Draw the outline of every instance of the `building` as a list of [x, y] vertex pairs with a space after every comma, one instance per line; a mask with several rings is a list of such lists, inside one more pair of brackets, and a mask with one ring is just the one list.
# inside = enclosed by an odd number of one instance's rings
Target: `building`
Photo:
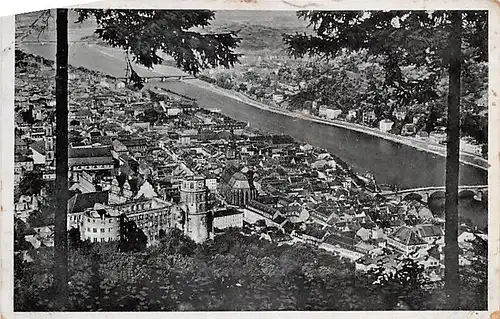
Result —
[[28, 150], [28, 145], [26, 141], [22, 139], [18, 136], [16, 134], [15, 139], [15, 153], [23, 153]]
[[253, 180], [253, 173], [249, 171], [246, 175], [240, 171], [237, 171], [231, 175], [229, 179], [227, 179], [228, 174], [223, 175], [223, 180], [221, 184], [221, 193], [225, 198], [227, 202], [231, 205], [240, 206], [244, 206], [250, 201], [257, 197], [258, 193]]
[[200, 176], [191, 176], [184, 179], [181, 184], [180, 191], [180, 203], [179, 207], [180, 221], [179, 227], [183, 230], [184, 234], [196, 242], [200, 243], [203, 242], [209, 238], [211, 226], [209, 223], [208, 214], [206, 205], [207, 189], [205, 185], [205, 178]]
[[324, 105], [321, 105], [319, 108], [319, 115], [320, 117], [324, 117], [328, 119], [335, 119], [339, 117], [342, 113], [342, 110], [338, 109], [331, 109]]
[[86, 146], [84, 147], [72, 147], [69, 149], [68, 160], [68, 167], [74, 180], [78, 180], [79, 173], [83, 171], [102, 172], [110, 173], [115, 164], [111, 153], [111, 148], [108, 146]]
[[29, 147], [31, 151], [32, 155], [31, 156], [34, 162], [34, 165], [45, 165], [46, 161], [45, 143], [42, 141], [36, 141], [38, 142], [31, 143]]
[[47, 123], [44, 125], [45, 133], [44, 139], [45, 147], [45, 167], [47, 171], [55, 171], [55, 151], [54, 149], [55, 145], [55, 141], [53, 131], [53, 123]]
[[190, 145], [191, 143], [191, 137], [187, 135], [183, 134], [182, 133], [179, 137], [179, 144], [183, 146]]
[[214, 231], [217, 232], [217, 230], [222, 230], [233, 227], [239, 228], [243, 228], [244, 213], [243, 212], [233, 208], [226, 208], [228, 209], [217, 210], [212, 213], [213, 221], [212, 223]]
[[414, 230], [407, 226], [402, 226], [393, 233], [387, 236], [387, 244], [388, 248], [391, 248], [404, 254], [408, 254], [412, 252], [415, 252], [422, 248], [426, 249], [428, 247], [428, 243]]
[[123, 219], [120, 212], [107, 206], [97, 204], [94, 208], [88, 209], [84, 211], [81, 218], [80, 235], [81, 240], [87, 240], [93, 243], [115, 241], [120, 240], [121, 230], [121, 226]]
[[244, 214], [244, 221], [250, 224], [254, 224], [259, 221], [264, 221], [266, 225], [270, 227], [273, 226], [280, 227], [284, 219], [286, 222], [286, 218], [276, 209], [269, 205], [259, 202], [255, 200], [250, 200], [243, 210]]
[[318, 225], [310, 224], [304, 229], [295, 231], [292, 231], [292, 237], [296, 238], [306, 243], [316, 245], [320, 245], [330, 233], [327, 230]]
[[88, 192], [90, 193], [76, 194], [69, 199], [67, 205], [67, 229], [77, 228], [78, 229], [80, 228], [82, 223], [83, 213], [87, 210], [93, 208], [96, 204], [107, 205], [109, 202], [109, 192]]
[[153, 198], [149, 199], [144, 199], [113, 206], [115, 209], [125, 216], [127, 220], [135, 223], [138, 229], [142, 230], [148, 240], [148, 245], [152, 245], [159, 241], [160, 237], [176, 226], [175, 216], [172, 211], [172, 203], [166, 201], [159, 198]]
[[429, 133], [429, 140], [434, 143], [438, 144], [442, 144], [446, 143], [447, 137], [447, 136], [446, 132], [438, 131], [434, 131]]
[[78, 191], [81, 193], [85, 193], [96, 192], [97, 180], [95, 174], [90, 174], [86, 172], [82, 172], [78, 181], [71, 185], [70, 190], [71, 191]]
[[366, 110], [368, 111], [364, 111], [362, 117], [362, 122], [365, 123], [374, 123], [372, 122], [376, 120], [376, 115], [374, 111], [375, 110]]
[[118, 157], [129, 153], [128, 149], [123, 143], [116, 139], [115, 139], [113, 140], [112, 141], [112, 145], [113, 149], [112, 152], [113, 152], [117, 155], [114, 157]]
[[[112, 179], [110, 185], [107, 185], [106, 190], [109, 186], [109, 198], [110, 204], [121, 204], [131, 200], [135, 196], [131, 189], [130, 183], [126, 176], [121, 175]], [[120, 181], [124, 181], [121, 184]]]
[[39, 205], [38, 204], [38, 200], [37, 195], [21, 195], [18, 200], [15, 204], [15, 217], [19, 218], [24, 221], [27, 219], [31, 212], [38, 209]]
[[393, 112], [394, 117], [395, 116], [398, 121], [403, 121], [406, 117], [407, 114], [406, 111], [402, 110], [398, 110], [396, 108]]
[[389, 132], [392, 128], [394, 124], [394, 122], [388, 119], [384, 119], [379, 122], [379, 130], [386, 133], [387, 132]]
[[353, 120], [357, 118], [357, 110], [349, 110], [347, 115], [346, 118], [348, 120]]
[[275, 103], [279, 103], [283, 102], [284, 98], [285, 97], [281, 94], [273, 94], [272, 98]]
[[207, 177], [205, 180], [205, 184], [207, 188], [210, 192], [217, 192], [219, 185], [218, 187], [218, 182], [216, 177]]
[[23, 174], [24, 172], [28, 172], [33, 171], [34, 167], [34, 162], [32, 158], [27, 156], [23, 155], [16, 154], [14, 158], [14, 173], [17, 174]]
[[129, 151], [133, 153], [139, 152], [144, 152], [147, 148], [147, 143], [146, 139], [142, 138], [132, 138], [130, 139], [123, 139], [119, 141], [129, 150], [127, 151]]
[[401, 135], [406, 136], [415, 135], [417, 132], [416, 126], [414, 124], [410, 123], [403, 125], [401, 132]]
[[424, 225], [419, 225], [415, 227], [415, 229], [420, 237], [429, 244], [445, 245], [444, 244], [444, 233], [442, 228], [436, 225], [430, 224], [422, 224]]

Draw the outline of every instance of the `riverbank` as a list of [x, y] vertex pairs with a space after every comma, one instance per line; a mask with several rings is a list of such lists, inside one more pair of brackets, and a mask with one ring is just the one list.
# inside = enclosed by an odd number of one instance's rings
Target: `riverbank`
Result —
[[[257, 108], [267, 111], [291, 117], [299, 118], [317, 123], [334, 126], [363, 133], [397, 143], [409, 146], [422, 151], [427, 152], [441, 156], [446, 158], [446, 147], [442, 145], [422, 140], [412, 137], [407, 137], [383, 132], [377, 129], [353, 123], [337, 120], [328, 120], [298, 112], [292, 112], [272, 107], [263, 103], [251, 99], [243, 94], [218, 87], [204, 81], [197, 79], [182, 80], [185, 82], [200, 87], [236, 100]], [[480, 169], [487, 170], [489, 165], [487, 160], [474, 154], [461, 151], [460, 156], [460, 162]]]

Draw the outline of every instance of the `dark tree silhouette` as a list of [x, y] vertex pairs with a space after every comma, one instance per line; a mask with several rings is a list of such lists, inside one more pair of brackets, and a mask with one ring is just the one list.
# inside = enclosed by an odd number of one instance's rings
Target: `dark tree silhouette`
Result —
[[[99, 39], [112, 46], [121, 48], [133, 56], [135, 62], [151, 67], [163, 61], [157, 51], [162, 51], [175, 59], [177, 66], [190, 73], [196, 74], [202, 69], [219, 66], [232, 67], [238, 60], [238, 54], [233, 52], [241, 40], [233, 32], [212, 34], [202, 34], [188, 29], [208, 26], [215, 15], [213, 11], [203, 10], [190, 11], [186, 10], [127, 10], [77, 9], [79, 16], [77, 23], [94, 16], [97, 22], [96, 33]], [[68, 9], [57, 9], [56, 28], [57, 45], [56, 54], [56, 183], [57, 204], [55, 222], [55, 247], [56, 251], [55, 266], [55, 288], [59, 293], [61, 310], [66, 305], [68, 269], [67, 229], [66, 205], [68, 198], [68, 37]], [[139, 90], [143, 83], [135, 72], [134, 82]]]
[[296, 57], [307, 55], [329, 58], [334, 56], [344, 49], [354, 51], [367, 50], [373, 55], [383, 57], [386, 74], [385, 83], [396, 89], [395, 98], [405, 102], [408, 85], [402, 75], [400, 65], [427, 66], [432, 75], [419, 86], [425, 88], [425, 96], [430, 97], [428, 84], [436, 80], [440, 73], [447, 71], [449, 76], [448, 111], [448, 127], [446, 179], [446, 190], [445, 261], [446, 269], [445, 278], [449, 309], [457, 309], [457, 293], [460, 289], [458, 279], [458, 189], [459, 143], [460, 74], [462, 58], [462, 40], [465, 47], [467, 61], [487, 61], [488, 43], [487, 37], [488, 21], [486, 11], [436, 11], [432, 12], [418, 11], [381, 11], [375, 12], [353, 11], [344, 12], [334, 11], [300, 11], [297, 16], [309, 21], [315, 34], [305, 34], [283, 35], [290, 54]]

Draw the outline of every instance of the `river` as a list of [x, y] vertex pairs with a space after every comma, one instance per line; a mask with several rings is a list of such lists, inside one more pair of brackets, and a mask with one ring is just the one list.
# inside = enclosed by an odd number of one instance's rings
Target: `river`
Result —
[[[200, 106], [211, 108], [218, 108], [225, 114], [235, 119], [245, 122], [249, 122], [252, 127], [262, 130], [279, 134], [287, 134], [299, 140], [325, 149], [338, 156], [360, 173], [368, 171], [374, 173], [377, 182], [384, 184], [397, 184], [401, 188], [410, 188], [428, 186], [439, 186], [444, 185], [445, 173], [445, 157], [418, 150], [414, 148], [355, 131], [274, 113], [256, 108], [222, 95], [182, 82], [165, 82], [154, 84], [197, 99]], [[487, 171], [468, 165], [462, 164], [460, 168], [460, 184], [465, 185], [482, 185], [487, 184]]]
[[[377, 182], [381, 184], [397, 184], [400, 189], [430, 186], [443, 186], [445, 181], [445, 161], [444, 157], [359, 132], [274, 113], [253, 107], [247, 104], [231, 98], [185, 82], [158, 82], [153, 84], [197, 99], [198, 103], [201, 107], [213, 109], [218, 108], [225, 114], [237, 120], [250, 123], [252, 127], [265, 131], [281, 134], [287, 134], [301, 141], [326, 149], [339, 157], [353, 167], [355, 171], [362, 173], [369, 171], [373, 173]], [[118, 51], [98, 46], [86, 45], [71, 45], [69, 60], [72, 65], [83, 67], [115, 76], [123, 76], [125, 65], [123, 54]], [[487, 185], [487, 170], [464, 164], [460, 165], [460, 185]], [[54, 60], [55, 48], [51, 45], [24, 45], [23, 49], [31, 53], [43, 56], [48, 59]], [[485, 206], [478, 202], [460, 213], [474, 220], [481, 215], [481, 224], [485, 224], [487, 215]], [[136, 65], [136, 70], [140, 75], [181, 74], [179, 70], [164, 66], [159, 67], [154, 70], [148, 70]]]

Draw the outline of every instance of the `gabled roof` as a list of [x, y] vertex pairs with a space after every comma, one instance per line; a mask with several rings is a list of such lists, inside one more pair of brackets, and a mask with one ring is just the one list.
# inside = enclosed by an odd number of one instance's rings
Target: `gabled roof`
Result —
[[280, 225], [287, 220], [283, 215], [278, 215], [273, 221]]
[[218, 218], [227, 216], [243, 214], [243, 212], [233, 208], [229, 208], [222, 210], [214, 211], [213, 216], [214, 218]]
[[147, 143], [146, 139], [142, 138], [133, 138], [129, 139], [121, 139], [120, 142], [127, 147], [142, 146], [146, 146], [147, 144]]
[[410, 228], [406, 226], [402, 226], [389, 236], [391, 238], [407, 246], [421, 245], [426, 243], [415, 231]]
[[68, 213], [72, 213], [83, 212], [85, 209], [94, 207], [96, 203], [104, 204], [108, 204], [109, 193], [106, 191], [102, 191], [100, 192], [94, 192], [79, 194], [77, 194], [70, 198], [67, 205], [68, 209]]
[[434, 225], [428, 224], [430, 225], [421, 225], [417, 226], [417, 230], [420, 236], [424, 238], [427, 237], [444, 236], [444, 233], [441, 227]]
[[41, 155], [45, 155], [45, 143], [42, 139], [41, 141], [37, 141], [33, 143], [32, 143], [28, 146], [33, 150], [41, 154]]
[[72, 167], [76, 165], [107, 165], [114, 164], [113, 158], [111, 157], [89, 157], [85, 158], [70, 158], [68, 162], [69, 166]]
[[68, 158], [78, 158], [99, 157], [111, 157], [111, 150], [110, 146], [95, 146], [91, 147], [85, 147], [71, 148], [69, 149]]

